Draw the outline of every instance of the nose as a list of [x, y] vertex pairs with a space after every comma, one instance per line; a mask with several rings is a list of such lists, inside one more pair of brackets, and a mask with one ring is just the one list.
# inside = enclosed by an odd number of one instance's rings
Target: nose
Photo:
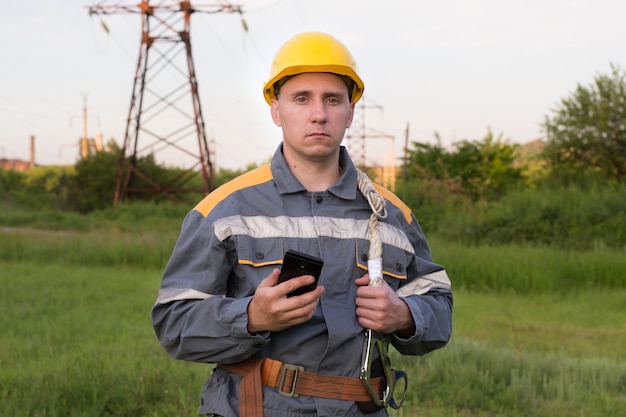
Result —
[[311, 118], [314, 123], [326, 123], [328, 115], [326, 107], [326, 103], [321, 99], [313, 100], [311, 107]]

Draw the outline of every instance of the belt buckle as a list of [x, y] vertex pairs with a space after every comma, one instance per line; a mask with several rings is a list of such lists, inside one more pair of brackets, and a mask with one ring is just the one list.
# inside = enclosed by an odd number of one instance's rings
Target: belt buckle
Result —
[[[297, 397], [300, 395], [295, 392], [296, 388], [297, 379], [300, 371], [304, 371], [304, 367], [300, 366], [293, 365], [287, 364], [283, 364], [280, 375], [278, 390], [279, 394], [283, 395], [287, 397]], [[290, 391], [283, 390], [283, 388], [286, 376], [286, 372], [289, 370], [294, 372], [293, 382], [292, 382]]]

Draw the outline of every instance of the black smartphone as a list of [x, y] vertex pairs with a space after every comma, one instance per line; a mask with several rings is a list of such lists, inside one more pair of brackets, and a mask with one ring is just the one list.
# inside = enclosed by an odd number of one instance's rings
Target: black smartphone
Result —
[[304, 275], [311, 275], [315, 278], [315, 282], [309, 285], [297, 289], [287, 295], [289, 297], [300, 295], [313, 290], [316, 288], [321, 272], [323, 264], [323, 260], [319, 258], [292, 250], [287, 250], [283, 262], [282, 268], [279, 276], [278, 283], [284, 282], [292, 278]]

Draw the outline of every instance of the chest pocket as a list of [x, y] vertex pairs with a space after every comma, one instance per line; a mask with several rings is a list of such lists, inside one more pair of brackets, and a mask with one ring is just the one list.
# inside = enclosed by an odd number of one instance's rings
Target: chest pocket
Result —
[[[383, 272], [383, 277], [388, 284], [396, 291], [399, 287], [401, 282], [407, 279], [407, 267], [412, 259], [412, 255], [404, 250], [393, 246], [383, 244], [383, 260], [382, 264]], [[359, 269], [368, 270], [367, 264], [369, 248], [369, 242], [364, 240], [357, 240], [357, 257], [356, 262]]]
[[267, 266], [281, 267], [282, 262], [284, 245], [281, 239], [273, 238], [254, 238], [240, 235], [237, 239], [237, 263], [242, 266], [249, 266], [255, 268], [261, 268]]
[[229, 295], [239, 298], [252, 295], [261, 281], [270, 275], [273, 269], [281, 267], [284, 254], [284, 243], [282, 239], [272, 238], [255, 238], [248, 236], [237, 236], [234, 247], [236, 252], [232, 254], [233, 264], [233, 271], [229, 279]]

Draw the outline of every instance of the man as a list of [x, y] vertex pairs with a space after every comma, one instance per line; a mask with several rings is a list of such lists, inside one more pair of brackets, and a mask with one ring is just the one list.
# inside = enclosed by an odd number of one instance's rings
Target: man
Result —
[[[265, 416], [269, 417], [389, 415], [379, 401], [387, 382], [378, 375], [372, 375], [375, 400], [360, 375], [366, 328], [385, 336], [401, 354], [420, 355], [446, 345], [451, 335], [452, 293], [444, 268], [432, 262], [428, 244], [413, 213], [393, 193], [376, 186], [365, 192], [361, 183], [372, 184], [355, 168], [345, 148], [340, 145], [364, 87], [351, 54], [343, 44], [328, 34], [313, 32], [296, 35], [277, 52], [264, 92], [274, 123], [282, 129], [283, 140], [270, 163], [245, 174], [209, 194], [185, 218], [180, 236], [164, 274], [151, 319], [160, 342], [173, 358], [219, 364], [203, 388], [199, 413], [211, 416]], [[300, 276], [278, 284], [279, 269], [288, 248], [324, 259], [319, 285], [309, 292], [289, 298], [287, 294], [314, 281], [312, 276]], [[368, 262], [372, 237], [377, 236], [381, 252], [381, 286], [369, 286]], [[378, 197], [385, 206], [377, 221], [372, 223], [373, 200]]]

